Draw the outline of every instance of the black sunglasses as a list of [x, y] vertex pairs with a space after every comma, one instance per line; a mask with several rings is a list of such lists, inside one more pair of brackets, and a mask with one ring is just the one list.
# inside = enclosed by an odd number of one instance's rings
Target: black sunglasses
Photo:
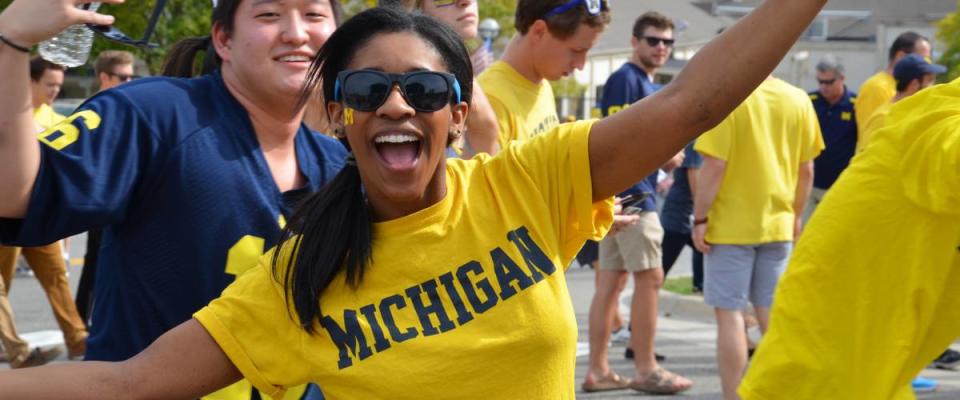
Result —
[[568, 3], [556, 7], [544, 14], [544, 18], [545, 18], [561, 14], [581, 4], [585, 7], [589, 15], [596, 16], [603, 10], [603, 4], [602, 0], [570, 0]]
[[118, 78], [121, 82], [127, 82], [132, 80], [136, 78], [136, 76], [135, 75], [131, 75], [118, 73], [105, 72], [107, 75]]
[[452, 102], [457, 103], [461, 102], [461, 88], [455, 76], [451, 74], [431, 71], [419, 71], [402, 74], [390, 74], [373, 70], [344, 70], [339, 73], [334, 87], [334, 101], [342, 101], [349, 107], [359, 111], [368, 112], [374, 111], [384, 104], [391, 92], [394, 85], [398, 85], [402, 96], [411, 107], [420, 112], [436, 112]]
[[818, 79], [818, 83], [821, 85], [832, 85], [836, 82], [836, 78], [832, 79], [826, 80], [822, 80]]
[[[157, 0], [154, 9], [144, 33], [143, 38], [138, 40], [132, 38], [112, 25], [104, 25], [86, 24], [86, 26], [94, 32], [103, 37], [110, 40], [134, 46], [149, 48], [155, 48], [159, 46], [148, 42], [155, 28], [160, 15], [161, 15], [167, 0]], [[81, 7], [85, 10], [89, 9], [91, 3], [86, 3]]]
[[647, 44], [651, 47], [655, 47], [662, 43], [663, 43], [665, 47], [672, 47], [676, 41], [674, 39], [670, 39], [651, 36], [642, 36], [641, 39], [645, 40]]

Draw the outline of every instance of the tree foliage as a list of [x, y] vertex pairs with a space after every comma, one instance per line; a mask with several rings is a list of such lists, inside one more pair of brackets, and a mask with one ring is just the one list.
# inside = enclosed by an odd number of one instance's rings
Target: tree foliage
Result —
[[[159, 72], [167, 52], [175, 42], [183, 38], [208, 35], [210, 28], [211, 0], [169, 0], [152, 36], [151, 41], [159, 46], [154, 49], [142, 49], [98, 38], [94, 42], [91, 59], [102, 50], [115, 49], [131, 51], [136, 57], [145, 61], [151, 73], [155, 74]], [[103, 5], [100, 12], [116, 16], [116, 27], [137, 40], [142, 37], [155, 4], [155, 0], [126, 1], [120, 5]], [[514, 33], [513, 17], [516, 7], [516, 0], [479, 0], [480, 18], [493, 18], [501, 25], [501, 33], [494, 47], [501, 50]], [[377, 0], [341, 0], [347, 15], [351, 16], [363, 10], [376, 5]], [[5, 9], [13, 0], [0, 0], [0, 9]], [[80, 73], [86, 72], [81, 67]]]
[[[951, 81], [960, 75], [960, 13], [954, 11], [937, 23], [937, 38], [943, 43], [948, 44], [942, 55], [938, 62], [948, 67], [948, 73], [940, 77], [941, 81]], [[960, 7], [960, 1], [957, 6]]]

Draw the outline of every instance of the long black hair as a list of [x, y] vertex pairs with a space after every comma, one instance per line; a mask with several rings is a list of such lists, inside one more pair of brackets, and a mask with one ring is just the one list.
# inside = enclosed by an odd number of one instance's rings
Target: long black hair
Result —
[[[336, 177], [319, 191], [306, 198], [288, 222], [281, 235], [272, 264], [274, 278], [284, 286], [287, 305], [292, 304], [302, 328], [309, 333], [315, 333], [314, 322], [321, 316], [320, 297], [324, 291], [341, 272], [346, 273], [346, 282], [354, 289], [360, 285], [366, 267], [372, 260], [373, 235], [369, 209], [363, 192], [359, 171], [354, 162], [348, 162]], [[301, 105], [307, 102], [322, 81], [325, 101], [332, 101], [337, 74], [348, 66], [358, 50], [377, 35], [401, 32], [413, 33], [431, 45], [440, 55], [448, 72], [455, 75], [461, 86], [461, 100], [469, 103], [472, 92], [473, 73], [468, 53], [459, 36], [444, 24], [424, 15], [385, 8], [375, 8], [362, 12], [343, 24], [328, 40], [311, 66], [301, 99]], [[342, 143], [349, 148], [345, 139], [341, 138]]]
[[[210, 73], [220, 67], [221, 61], [214, 48], [211, 35], [183, 39], [174, 44], [167, 56], [160, 75], [176, 77], [191, 77]], [[212, 13], [211, 22], [211, 27], [219, 24], [227, 35], [232, 35], [235, 27], [235, 16], [240, 4], [243, 0], [219, 0]], [[335, 24], [339, 25], [343, 14], [340, 0], [329, 0], [333, 14]], [[196, 64], [196, 57], [199, 52], [205, 52], [200, 65]]]

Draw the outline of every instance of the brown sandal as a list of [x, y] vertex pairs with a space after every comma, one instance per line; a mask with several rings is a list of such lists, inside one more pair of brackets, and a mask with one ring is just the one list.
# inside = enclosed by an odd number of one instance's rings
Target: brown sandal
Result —
[[599, 379], [592, 382], [584, 382], [581, 387], [584, 392], [595, 392], [626, 389], [631, 388], [632, 380], [624, 379], [614, 372], [610, 371]]
[[634, 390], [652, 394], [673, 394], [685, 391], [692, 387], [692, 382], [684, 384], [678, 381], [678, 378], [686, 379], [661, 367], [659, 367], [649, 374], [646, 378], [641, 381], [631, 381], [630, 388]]

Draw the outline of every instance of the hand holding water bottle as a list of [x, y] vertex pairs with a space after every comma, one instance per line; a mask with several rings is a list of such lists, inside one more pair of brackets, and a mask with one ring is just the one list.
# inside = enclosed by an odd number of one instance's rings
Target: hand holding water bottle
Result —
[[[92, 2], [89, 0], [16, 0], [0, 14], [0, 34], [10, 41], [20, 46], [29, 48], [44, 40], [51, 38], [72, 25], [91, 23], [101, 25], [111, 25], [114, 21], [114, 17], [78, 8], [79, 5]], [[123, 3], [124, 0], [102, 0], [101, 3], [116, 4]]]

